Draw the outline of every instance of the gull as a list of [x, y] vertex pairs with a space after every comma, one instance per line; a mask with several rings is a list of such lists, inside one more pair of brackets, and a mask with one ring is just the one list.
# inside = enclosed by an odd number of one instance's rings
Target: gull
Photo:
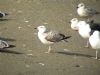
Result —
[[[99, 12], [94, 9], [87, 7], [84, 3], [80, 3], [79, 5], [78, 3], [77, 11], [78, 15], [82, 17], [87, 17], [87, 18], [91, 17], [97, 14], [100, 14], [100, 12]], [[88, 20], [89, 20], [90, 19], [88, 19]]]
[[[79, 27], [78, 31], [79, 35], [83, 38], [85, 39], [89, 39], [91, 31], [90, 25], [88, 24], [84, 21], [79, 23], [78, 24], [78, 29]], [[89, 47], [89, 41], [87, 41], [87, 43], [85, 47]]]
[[72, 36], [66, 36], [63, 34], [56, 31], [51, 31], [53, 30], [48, 31], [46, 27], [42, 25], [40, 26], [39, 26], [36, 28], [34, 28], [38, 30], [38, 37], [41, 42], [46, 45], [49, 45], [49, 48], [47, 52], [44, 53], [50, 53], [52, 49], [51, 49], [53, 44], [59, 42], [63, 40], [66, 41], [66, 39], [70, 38]]
[[9, 46], [9, 45], [6, 41], [0, 40], [0, 49], [8, 48]]
[[8, 15], [8, 13], [2, 12], [0, 10], [0, 18], [2, 18]]
[[89, 41], [90, 44], [93, 49], [96, 49], [96, 55], [95, 59], [98, 59], [98, 51], [100, 48], [100, 31], [96, 31], [98, 30], [94, 31], [92, 35], [90, 36]]

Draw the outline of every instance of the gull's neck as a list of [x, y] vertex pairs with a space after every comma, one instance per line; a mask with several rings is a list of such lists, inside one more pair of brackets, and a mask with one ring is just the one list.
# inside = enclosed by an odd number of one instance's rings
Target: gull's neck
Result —
[[41, 31], [40, 29], [38, 33], [43, 34], [41, 33], [46, 33], [47, 32], [46, 28], [45, 30], [41, 29]]

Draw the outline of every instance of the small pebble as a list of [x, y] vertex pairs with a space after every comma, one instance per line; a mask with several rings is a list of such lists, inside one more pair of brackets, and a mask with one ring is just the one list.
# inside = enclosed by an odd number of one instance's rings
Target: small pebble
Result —
[[18, 13], [22, 13], [22, 11], [20, 10], [18, 10]]
[[64, 51], [69, 52], [71, 50], [65, 49], [64, 50]]
[[39, 64], [43, 66], [46, 64], [40, 63]]
[[18, 29], [19, 29], [23, 28], [19, 26]]
[[45, 22], [44, 24], [49, 24]]
[[33, 54], [26, 54], [29, 56], [33, 56]]
[[23, 21], [27, 23], [30, 21], [25, 20], [27, 21]]

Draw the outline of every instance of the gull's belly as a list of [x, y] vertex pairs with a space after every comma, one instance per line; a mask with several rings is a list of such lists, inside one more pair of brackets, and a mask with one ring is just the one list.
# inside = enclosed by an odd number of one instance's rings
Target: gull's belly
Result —
[[79, 30], [79, 34], [84, 38], [89, 38], [90, 37], [89, 32], [85, 32], [85, 30], [83, 31], [84, 30]]
[[40, 40], [43, 44], [53, 44], [55, 42], [51, 42], [45, 39], [45, 35], [38, 35], [38, 36]]

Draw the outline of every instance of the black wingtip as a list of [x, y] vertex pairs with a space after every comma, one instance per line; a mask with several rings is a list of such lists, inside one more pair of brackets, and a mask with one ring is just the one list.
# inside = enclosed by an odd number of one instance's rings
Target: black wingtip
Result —
[[72, 37], [73, 36], [66, 36], [66, 37], [62, 39], [66, 42], [69, 42], [66, 40]]
[[14, 45], [9, 45], [8, 49], [9, 48], [17, 47]]
[[8, 48], [12, 48], [17, 46], [13, 45], [8, 45], [8, 46], [3, 48], [3, 49]]
[[100, 12], [96, 12], [96, 14], [100, 14]]
[[67, 36], [62, 39], [63, 40], [66, 42], [69, 42], [66, 40], [72, 37], [73, 36]]
[[71, 36], [67, 36], [63, 39], [67, 39], [73, 37]]
[[78, 9], [80, 7], [77, 6], [76, 8]]

